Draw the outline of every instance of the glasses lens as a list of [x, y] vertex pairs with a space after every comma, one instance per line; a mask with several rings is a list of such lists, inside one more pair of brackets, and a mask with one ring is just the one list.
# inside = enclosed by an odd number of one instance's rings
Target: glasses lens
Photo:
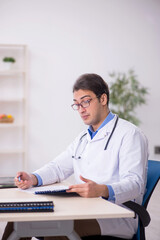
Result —
[[92, 99], [84, 101], [83, 101], [79, 104], [73, 104], [70, 106], [74, 109], [72, 110], [79, 110], [80, 106], [84, 108], [85, 108], [89, 107], [90, 103], [90, 102]]
[[72, 104], [74, 105], [71, 105], [73, 109], [74, 110], [78, 110], [79, 106], [76, 104]]
[[81, 106], [84, 108], [87, 108], [90, 104], [90, 100], [85, 101], [81, 102]]

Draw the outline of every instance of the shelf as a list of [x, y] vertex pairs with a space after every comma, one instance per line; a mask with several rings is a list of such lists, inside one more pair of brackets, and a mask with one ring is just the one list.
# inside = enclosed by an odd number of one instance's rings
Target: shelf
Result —
[[24, 127], [25, 127], [25, 125], [20, 123], [0, 123], [0, 129], [3, 128], [14, 128], [21, 127], [19, 128]]
[[13, 102], [21, 102], [25, 101], [25, 98], [16, 98], [18, 99], [14, 98], [12, 99], [0, 99], [0, 104], [1, 102], [3, 103], [7, 103], [10, 102], [8, 103]]
[[13, 75], [15, 76], [27, 73], [23, 70], [16, 70], [4, 71], [0, 70], [0, 76], [13, 76]]
[[11, 44], [1, 43], [0, 46], [2, 49], [3, 47], [8, 49], [11, 48], [23, 48], [28, 46], [25, 44]]
[[10, 170], [10, 174], [12, 172], [14, 173], [16, 169], [21, 168], [25, 170], [27, 169], [28, 151], [27, 147], [28, 137], [28, 80], [28, 52], [26, 44], [0, 44], [0, 51], [1, 59], [4, 59], [6, 57], [11, 57], [15, 59], [15, 64], [8, 64], [2, 61], [0, 63], [0, 114], [11, 114], [15, 120], [11, 123], [0, 123], [0, 132], [1, 136], [0, 149], [0, 165], [1, 163], [0, 175], [4, 174], [8, 174], [8, 165], [7, 161], [16, 161], [13, 166]]
[[23, 153], [26, 151], [23, 149], [0, 149], [0, 154], [16, 154]]

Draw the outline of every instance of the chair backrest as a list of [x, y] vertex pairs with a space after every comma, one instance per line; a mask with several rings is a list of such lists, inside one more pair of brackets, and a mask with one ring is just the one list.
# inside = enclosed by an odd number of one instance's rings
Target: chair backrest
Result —
[[153, 192], [160, 178], [160, 161], [148, 160], [148, 165], [147, 182], [147, 187], [146, 185], [147, 190], [144, 196], [142, 205], [146, 208], [147, 208], [148, 203]]
[[[148, 203], [155, 188], [160, 178], [160, 161], [150, 160], [148, 160], [148, 166], [147, 179], [146, 192], [144, 196], [142, 205], [146, 208], [147, 208]], [[138, 240], [143, 240], [145, 239], [145, 235], [144, 228], [139, 222], [139, 225], [137, 233], [135, 238], [132, 238]]]

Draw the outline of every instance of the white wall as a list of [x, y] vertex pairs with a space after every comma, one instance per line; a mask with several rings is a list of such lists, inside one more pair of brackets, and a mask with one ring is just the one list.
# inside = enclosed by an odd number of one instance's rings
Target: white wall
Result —
[[[126, 71], [130, 68], [134, 68], [142, 85], [148, 87], [150, 92], [147, 105], [137, 109], [137, 113], [142, 123], [140, 127], [143, 129], [149, 140], [150, 146], [150, 158], [154, 158], [160, 159], [159, 155], [154, 155], [153, 149], [155, 145], [160, 145], [160, 113], [159, 108], [160, 98], [159, 94], [160, 84], [160, 1], [158, 0], [120, 0], [118, 1], [112, 0], [15, 0], [0, 0], [0, 43], [20, 43], [28, 45], [29, 53], [29, 131], [28, 135], [29, 145], [29, 155], [28, 159], [29, 167], [29, 171], [34, 170], [50, 160], [63, 150], [84, 127], [77, 113], [73, 112], [70, 106], [72, 102], [72, 86], [77, 77], [82, 74], [88, 72], [93, 72], [99, 74], [109, 83], [108, 73], [114, 71]], [[15, 165], [15, 172], [18, 170]]]

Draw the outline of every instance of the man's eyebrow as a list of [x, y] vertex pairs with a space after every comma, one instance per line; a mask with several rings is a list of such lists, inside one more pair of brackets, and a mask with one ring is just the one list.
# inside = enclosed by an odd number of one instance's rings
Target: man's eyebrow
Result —
[[[85, 95], [80, 98], [81, 99], [88, 97], [92, 97], [89, 95]], [[75, 99], [73, 99], [73, 101], [78, 101]]]

